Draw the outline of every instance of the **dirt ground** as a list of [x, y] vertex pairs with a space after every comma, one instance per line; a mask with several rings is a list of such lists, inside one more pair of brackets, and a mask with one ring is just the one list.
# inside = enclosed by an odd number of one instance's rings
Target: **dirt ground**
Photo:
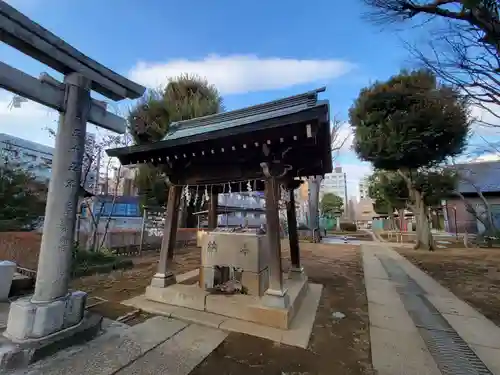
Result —
[[[465, 248], [463, 238], [457, 238], [450, 236], [445, 237], [433, 234], [434, 239], [439, 248]], [[397, 243], [401, 243], [401, 234], [397, 233], [390, 234], [386, 233], [381, 233], [380, 236], [387, 242], [396, 244]], [[402, 238], [403, 244], [415, 244], [415, 233], [403, 233]]]
[[482, 249], [474, 248], [440, 249], [432, 252], [402, 248], [395, 248], [414, 264], [429, 274], [460, 298], [467, 302], [500, 327], [500, 249]]
[[[120, 304], [121, 301], [125, 300], [144, 293], [145, 288], [150, 284], [152, 277], [156, 271], [159, 255], [157, 253], [134, 258], [134, 268], [127, 270], [119, 270], [104, 274], [98, 274], [79, 278], [72, 281], [70, 287], [74, 290], [81, 290], [86, 291], [89, 295], [89, 302], [92, 303], [94, 297], [102, 298], [108, 301], [95, 306], [88, 309], [111, 319], [115, 319], [135, 310], [134, 308]], [[181, 274], [192, 270], [199, 267], [201, 259], [200, 249], [195, 247], [176, 249], [172, 270], [176, 274]], [[135, 319], [134, 324], [142, 321]], [[142, 317], [146, 318], [147, 314]]]
[[[192, 372], [196, 375], [209, 374], [236, 374], [240, 375], [255, 374], [277, 375], [286, 374], [373, 374], [371, 364], [367, 304], [359, 247], [351, 245], [329, 245], [301, 243], [301, 255], [303, 265], [312, 282], [324, 284], [324, 288], [308, 350], [277, 344], [271, 341], [241, 334], [231, 333], [223, 343]], [[119, 303], [121, 301], [143, 293], [156, 270], [158, 254], [134, 258], [135, 267], [133, 269], [83, 277], [72, 281], [71, 288], [87, 291], [89, 295], [89, 302], [96, 302], [95, 296], [109, 300], [90, 309], [112, 319], [117, 318], [135, 310]], [[200, 263], [200, 250], [196, 248], [184, 248], [176, 251], [173, 269], [174, 273], [179, 274], [187, 272], [198, 267]], [[290, 266], [287, 244], [285, 240], [283, 254], [284, 270]], [[137, 324], [151, 316], [143, 313], [127, 324]], [[342, 312], [346, 317], [338, 320], [331, 316], [335, 312]]]
[[16, 262], [18, 266], [30, 269], [37, 270], [38, 258], [41, 240], [41, 234], [33, 232], [0, 232], [0, 259], [5, 260], [10, 260]]
[[[274, 343], [268, 340], [236, 333], [231, 333], [224, 342], [193, 371], [190, 375], [215, 374], [223, 375], [236, 374], [240, 375], [261, 374], [271, 375], [292, 374], [296, 375], [317, 374], [346, 374], [374, 374], [371, 365], [367, 304], [359, 247], [350, 245], [301, 244], [303, 266], [312, 282], [324, 284], [324, 288], [312, 334], [310, 344], [307, 350]], [[343, 319], [337, 320], [332, 317], [333, 312], [341, 312], [347, 316]], [[284, 262], [289, 263], [287, 258]]]

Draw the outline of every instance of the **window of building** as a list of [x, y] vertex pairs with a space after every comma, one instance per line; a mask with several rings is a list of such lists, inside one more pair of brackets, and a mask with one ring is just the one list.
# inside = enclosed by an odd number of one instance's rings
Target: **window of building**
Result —
[[6, 156], [7, 154], [8, 156], [9, 157], [16, 158], [20, 155], [19, 154], [18, 150], [12, 149], [5, 149]]
[[37, 160], [37, 156], [32, 154], [26, 153], [24, 153], [24, 157], [25, 157], [27, 161], [34, 162]]
[[42, 157], [41, 160], [42, 165], [45, 167], [50, 168], [52, 164], [52, 160], [47, 158]]

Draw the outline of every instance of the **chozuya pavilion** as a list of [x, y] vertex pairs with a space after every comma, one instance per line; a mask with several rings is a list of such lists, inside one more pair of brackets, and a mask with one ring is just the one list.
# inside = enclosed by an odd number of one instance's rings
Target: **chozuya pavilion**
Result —
[[[246, 108], [172, 124], [168, 133], [163, 140], [149, 145], [140, 145], [109, 150], [107, 155], [117, 157], [123, 165], [147, 163], [164, 168], [169, 184], [164, 233], [158, 268], [142, 300], [183, 308], [192, 316], [195, 310], [287, 330], [310, 289], [300, 261], [294, 197], [294, 190], [300, 186], [301, 178], [332, 172], [331, 138], [328, 101], [318, 100], [318, 94], [326, 90], [322, 89]], [[209, 228], [203, 237], [201, 263], [198, 275], [191, 284], [184, 281], [178, 283], [169, 266], [173, 258], [179, 205], [182, 198], [188, 201], [204, 199], [208, 205]], [[217, 228], [217, 194], [242, 191], [265, 191], [266, 230], [240, 230], [231, 232]], [[282, 260], [279, 215], [279, 200], [286, 201], [290, 248], [291, 268], [286, 274], [282, 267]], [[228, 293], [216, 286], [232, 281], [240, 286]]]

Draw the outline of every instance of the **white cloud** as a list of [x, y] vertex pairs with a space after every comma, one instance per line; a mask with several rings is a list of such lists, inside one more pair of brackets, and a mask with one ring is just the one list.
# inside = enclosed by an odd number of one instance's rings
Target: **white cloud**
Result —
[[58, 115], [57, 112], [31, 101], [23, 102], [20, 108], [15, 108], [11, 106], [13, 95], [0, 89], [0, 132], [47, 145], [52, 146], [54, 142], [46, 129], [48, 127], [54, 128], [57, 122]]
[[[12, 106], [12, 99], [14, 95], [4, 90], [0, 90], [0, 133], [5, 133], [14, 136], [53, 147], [55, 143], [54, 138], [46, 128], [56, 130], [59, 113], [56, 111], [32, 101], [28, 101], [21, 103], [20, 107], [16, 108]], [[114, 134], [89, 123], [87, 125], [87, 132], [95, 134], [99, 137]]]
[[234, 55], [226, 56], [210, 55], [201, 60], [192, 60], [180, 59], [163, 62], [140, 62], [129, 72], [129, 77], [133, 80], [150, 87], [157, 87], [165, 84], [168, 78], [175, 77], [185, 73], [198, 75], [205, 78], [219, 89], [222, 94], [237, 94], [249, 92], [287, 88], [295, 85], [316, 82], [324, 82], [336, 78], [350, 71], [354, 67], [351, 63], [341, 60], [307, 60], [276, 58], [262, 58], [252, 55]]
[[472, 130], [474, 134], [485, 137], [496, 136], [500, 136], [500, 106], [492, 103], [486, 103], [482, 106], [474, 105], [471, 106], [471, 118], [473, 119]]
[[484, 154], [472, 160], [472, 162], [482, 162], [495, 161], [499, 161], [500, 159], [500, 153], [487, 153], [489, 154]]

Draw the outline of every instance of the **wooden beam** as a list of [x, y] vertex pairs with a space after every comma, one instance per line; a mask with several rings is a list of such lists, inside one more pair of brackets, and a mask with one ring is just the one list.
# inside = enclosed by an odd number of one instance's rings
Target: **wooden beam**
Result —
[[127, 98], [134, 99], [144, 95], [145, 87], [141, 86], [114, 72], [86, 56], [9, 5], [4, 1], [0, 0], [0, 40], [58, 71], [64, 74], [75, 72], [80, 73], [92, 80], [92, 89], [113, 100], [119, 100]]
[[212, 191], [210, 195], [209, 205], [208, 210], [208, 229], [212, 230], [216, 228], [217, 228], [218, 221], [217, 223], [218, 213], [218, 193], [213, 191]]
[[[65, 94], [64, 85], [60, 83], [51, 83], [46, 79], [42, 81], [31, 76], [0, 61], [0, 87], [16, 94], [27, 98], [60, 112], [65, 112]], [[90, 110], [88, 122], [120, 134], [124, 134], [126, 130], [126, 120], [110, 112], [106, 111], [105, 107], [99, 102], [92, 99], [92, 105]]]
[[223, 167], [216, 165], [194, 165], [181, 170], [174, 171], [174, 175], [176, 183], [187, 184], [210, 184], [227, 183], [233, 181], [249, 180], [263, 178], [263, 175], [259, 165], [254, 165], [253, 168], [248, 165], [239, 165], [223, 166]]

